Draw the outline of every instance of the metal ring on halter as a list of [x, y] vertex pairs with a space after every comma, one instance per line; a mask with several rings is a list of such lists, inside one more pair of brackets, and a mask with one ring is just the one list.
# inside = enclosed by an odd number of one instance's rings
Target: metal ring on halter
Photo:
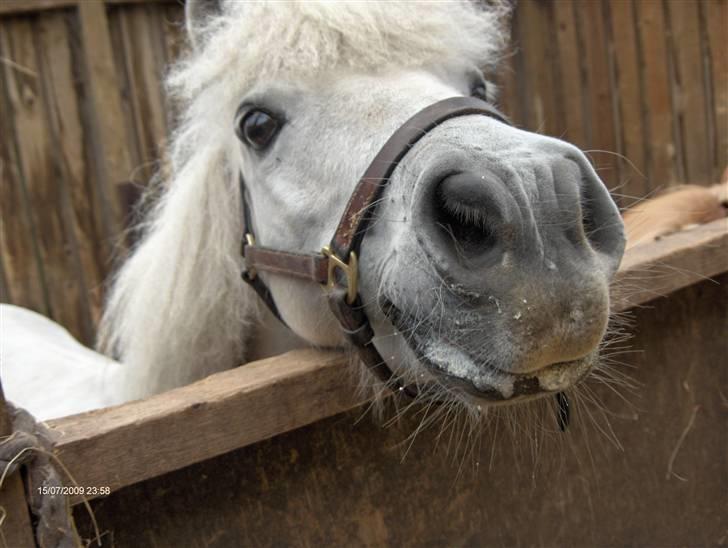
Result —
[[347, 304], [352, 305], [356, 299], [358, 294], [358, 263], [356, 251], [349, 252], [349, 260], [347, 264], [337, 256], [332, 250], [330, 246], [324, 246], [321, 253], [328, 258], [328, 278], [325, 287], [330, 290], [334, 288], [337, 282], [335, 273], [337, 268], [343, 272], [346, 280], [347, 296]]

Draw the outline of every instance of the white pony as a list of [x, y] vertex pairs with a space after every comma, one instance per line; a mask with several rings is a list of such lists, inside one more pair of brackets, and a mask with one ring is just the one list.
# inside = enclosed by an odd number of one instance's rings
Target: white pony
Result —
[[[170, 73], [167, 88], [184, 112], [171, 145], [172, 176], [162, 197], [143, 224], [143, 239], [114, 279], [100, 330], [100, 349], [124, 364], [98, 364], [109, 392], [91, 406], [116, 403], [160, 392], [295, 344], [337, 347], [346, 344], [319, 285], [260, 272], [293, 336], [264, 309], [255, 294], [240, 280], [242, 223], [238, 176], [246, 180], [256, 237], [263, 245], [284, 250], [318, 252], [328, 241], [358, 179], [385, 140], [414, 113], [444, 98], [467, 95], [494, 100], [480, 69], [494, 69], [506, 42], [507, 7], [465, 2], [215, 2], [187, 0], [188, 29], [193, 49]], [[466, 406], [528, 399], [567, 389], [596, 365], [609, 314], [609, 284], [623, 254], [624, 238], [619, 212], [583, 153], [563, 141], [523, 131], [492, 118], [472, 115], [445, 121], [415, 144], [395, 170], [361, 248], [359, 293], [376, 335], [374, 344], [393, 370], [408, 382], [456, 377], [466, 388], [453, 393]], [[41, 417], [80, 410], [71, 400], [91, 400], [91, 382], [84, 377], [73, 390], [52, 380], [76, 374], [71, 366], [59, 371], [53, 359], [29, 372], [3, 355], [6, 396]], [[21, 380], [28, 374], [45, 376], [43, 393]], [[69, 401], [64, 410], [50, 402]]]

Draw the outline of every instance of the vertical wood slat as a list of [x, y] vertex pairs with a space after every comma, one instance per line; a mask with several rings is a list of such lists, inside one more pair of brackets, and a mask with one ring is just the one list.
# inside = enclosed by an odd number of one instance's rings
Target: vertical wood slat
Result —
[[552, 37], [541, 31], [545, 27], [550, 27], [553, 21], [552, 4], [535, 0], [522, 0], [519, 9], [519, 35], [524, 43], [520, 44], [524, 62], [518, 78], [520, 85], [525, 87], [524, 97], [529, 128], [552, 135], [558, 135], [564, 132], [564, 122], [558, 118], [556, 100], [557, 96], [554, 75], [555, 48]]
[[[3, 259], [4, 255], [2, 252], [2, 246], [0, 243], [0, 302], [4, 303], [11, 302], [12, 297], [9, 292], [9, 287]], [[2, 180], [2, 176], [0, 176], [0, 180]], [[0, 241], [2, 241], [0, 237]]]
[[95, 224], [94, 204], [98, 204], [98, 197], [89, 175], [84, 147], [89, 138], [84, 134], [73, 66], [75, 61], [71, 49], [69, 31], [69, 16], [54, 12], [46, 12], [39, 17], [38, 32], [39, 57], [46, 85], [45, 101], [48, 114], [48, 132], [51, 140], [58, 188], [61, 193], [61, 201], [58, 205], [63, 217], [66, 230], [71, 236], [67, 250], [73, 257], [78, 270], [71, 274], [81, 286], [79, 305], [84, 313], [83, 340], [89, 344], [94, 338], [94, 326], [100, 314], [101, 302], [101, 287], [104, 278], [103, 259], [98, 256], [100, 249], [95, 243], [105, 237]]
[[72, 228], [78, 246], [77, 250], [81, 271], [80, 275], [85, 279], [87, 304], [89, 308], [90, 326], [89, 341], [93, 339], [93, 327], [99, 319], [102, 302], [101, 290], [107, 271], [103, 242], [108, 239], [98, 215], [101, 201], [88, 155], [89, 142], [93, 140], [84, 121], [83, 103], [80, 96], [78, 60], [78, 52], [74, 47], [73, 24], [73, 13], [69, 12], [65, 18], [46, 15], [40, 17], [41, 50], [48, 75], [50, 91], [48, 100], [53, 121], [50, 126], [57, 144], [56, 153], [66, 186], [69, 203], [67, 210], [68, 222]]
[[558, 71], [557, 84], [560, 97], [559, 101], [560, 115], [564, 120], [565, 126], [564, 138], [583, 148], [588, 147], [587, 130], [584, 118], [585, 113], [580, 58], [581, 53], [578, 46], [573, 2], [558, 2], [553, 3], [558, 60]]
[[591, 131], [589, 147], [589, 155], [593, 160], [598, 173], [609, 187], [618, 184], [618, 163], [613, 153], [617, 149], [614, 122], [614, 116], [611, 90], [610, 67], [607, 48], [607, 40], [602, 1], [576, 3], [579, 28], [583, 34], [584, 49], [583, 54], [587, 69], [587, 75], [589, 115], [591, 120]]
[[522, 79], [524, 72], [524, 55], [521, 42], [520, 31], [521, 26], [520, 21], [522, 17], [520, 10], [516, 10], [511, 21], [511, 54], [508, 59], [507, 69], [508, 73], [504, 81], [507, 86], [500, 102], [509, 109], [505, 112], [510, 116], [511, 120], [516, 126], [527, 127], [529, 120], [525, 94], [525, 86]]
[[648, 123], [645, 129], [647, 146], [646, 172], [651, 189], [662, 188], [677, 181], [677, 175], [675, 167], [675, 145], [672, 135], [672, 115], [669, 78], [667, 68], [667, 50], [665, 36], [665, 25], [661, 1], [655, 0], [636, 3], [638, 39], [641, 53], [640, 66], [641, 83], [645, 94], [645, 103], [648, 107]]
[[110, 14], [111, 35], [115, 46], [118, 79], [127, 91], [124, 103], [132, 142], [128, 144], [134, 155], [135, 168], [131, 180], [137, 184], [142, 185], [149, 181], [157, 170], [159, 161], [163, 151], [161, 146], [168, 131], [165, 115], [165, 107], [160, 85], [166, 57], [163, 40], [157, 33], [156, 18], [160, 10], [142, 5], [113, 10]]
[[39, 255], [44, 269], [50, 316], [64, 325], [75, 335], [85, 340], [90, 336], [88, 311], [85, 305], [85, 289], [82, 278], [78, 276], [80, 269], [75, 251], [77, 243], [65, 215], [68, 197], [65, 192], [56, 152], [58, 147], [48, 130], [49, 116], [47, 100], [49, 96], [47, 75], [41, 63], [42, 56], [37, 43], [39, 31], [38, 20], [25, 18], [8, 28], [9, 53], [13, 62], [26, 70], [8, 72], [8, 90], [10, 94], [10, 112], [18, 149], [19, 172], [32, 206], [31, 217], [36, 230]]
[[[85, 84], [89, 99], [89, 107], [87, 112], [94, 135], [96, 169], [100, 192], [103, 197], [103, 206], [107, 223], [106, 232], [118, 238], [123, 232], [125, 213], [123, 209], [117, 186], [129, 180], [134, 169], [129, 154], [120, 94], [108, 25], [106, 7], [103, 3], [93, 2], [81, 2], [78, 6], [78, 22], [84, 60]], [[121, 240], [117, 239], [116, 244], [121, 246]]]
[[714, 182], [718, 181], [723, 171], [728, 165], [728, 44], [726, 40], [726, 30], [728, 26], [728, 0], [707, 0], [702, 3], [708, 45], [709, 75], [709, 83], [711, 84], [712, 100], [710, 115], [715, 120], [715, 142], [708, 145], [714, 148], [714, 163], [711, 177]]
[[643, 196], [649, 191], [649, 182], [646, 177], [640, 170], [645, 163], [645, 151], [646, 139], [642, 128], [645, 118], [638, 54], [638, 48], [634, 17], [634, 0], [625, 0], [610, 4], [612, 34], [616, 64], [616, 87], [618, 102], [621, 136], [620, 140], [621, 148], [617, 151], [627, 159], [619, 158], [622, 188], [619, 193], [626, 197], [624, 203], [628, 205], [636, 198]]
[[700, 39], [698, 3], [679, 0], [665, 0], [670, 26], [673, 50], [668, 53], [673, 58], [675, 77], [673, 84], [675, 111], [672, 115], [676, 118], [681, 148], [678, 153], [682, 155], [682, 162], [685, 180], [696, 181], [711, 172], [710, 145], [707, 141], [707, 113], [703, 83], [702, 58]]
[[141, 87], [139, 95], [146, 100], [140, 103], [140, 111], [144, 120], [145, 162], [154, 163], [154, 171], [150, 172], [148, 178], [152, 177], [157, 170], [157, 165], [164, 152], [163, 148], [166, 136], [171, 129], [167, 124], [164, 98], [160, 84], [163, 80], [166, 68], [167, 60], [164, 41], [158, 32], [160, 28], [160, 9], [156, 6], [147, 5], [143, 10], [140, 6], [131, 12], [132, 29], [138, 26], [144, 26], [143, 40], [136, 40], [133, 32], [129, 34], [129, 41], [135, 45], [137, 63], [133, 63], [139, 74], [137, 80]]
[[504, 60], [501, 68], [497, 75], [493, 76], [496, 80], [498, 88], [498, 94], [496, 103], [500, 110], [508, 115], [512, 122], [517, 123], [516, 116], [517, 105], [515, 99], [517, 91], [517, 80], [515, 74], [513, 58], [517, 52], [511, 51], [506, 59]]
[[[0, 187], [1, 191], [0, 208], [0, 252], [3, 258], [4, 271], [7, 288], [3, 298], [12, 303], [30, 308], [44, 314], [50, 314], [43, 265], [38, 252], [37, 231], [33, 224], [31, 213], [33, 205], [28, 203], [27, 194], [20, 172], [20, 163], [17, 153], [17, 139], [12, 117], [11, 95], [15, 96], [15, 91], [11, 90], [10, 83], [15, 80], [14, 71], [26, 70], [7, 61], [0, 67], [0, 127], [3, 137], [0, 141]], [[0, 58], [11, 60], [9, 34], [11, 22], [0, 20]]]
[[622, 126], [621, 109], [621, 96], [618, 89], [617, 63], [615, 50], [613, 22], [611, 12], [611, 3], [607, 0], [602, 0], [601, 4], [607, 57], [607, 68], [609, 87], [609, 94], [611, 105], [611, 113], [614, 143], [614, 148], [610, 158], [614, 167], [614, 173], [611, 186], [617, 204], [624, 208], [626, 204], [624, 193], [628, 181], [623, 177], [623, 169], [625, 165], [623, 154], [624, 148], [624, 131]]
[[[162, 24], [160, 32], [164, 39], [164, 43], [166, 59], [166, 64], [169, 66], [184, 53], [185, 48], [184, 12], [177, 6], [164, 6], [161, 11], [161, 16]], [[167, 123], [167, 128], [173, 128], [177, 119], [178, 114], [176, 110], [177, 106], [165, 96]]]
[[[1, 204], [0, 248], [3, 258], [3, 299], [34, 309], [60, 322], [87, 345], [93, 342], [93, 327], [99, 318], [103, 284], [119, 241], [124, 219], [114, 184], [127, 181], [134, 169], [121, 130], [120, 91], [115, 76], [104, 5], [84, 2], [72, 11], [52, 10], [37, 15], [3, 18], [3, 50], [7, 52], [19, 27], [24, 38], [24, 57], [18, 64], [11, 54], [3, 54], [2, 85], [4, 135], [14, 137], [3, 141], [0, 169], [4, 189]], [[141, 129], [148, 144], [147, 157], [158, 152], [156, 146], [167, 131], [159, 83], [167, 48], [174, 45], [152, 32], [151, 23], [143, 20], [146, 12], [164, 13], [172, 21], [179, 21], [180, 6], [135, 6], [139, 14], [132, 24], [147, 27], [148, 43], [156, 44], [156, 54], [143, 72], [145, 89], [134, 90], [139, 95], [156, 93], [156, 99], [147, 99], [157, 107], [140, 113], [146, 125]], [[145, 60], [144, 44], [135, 49], [135, 59]], [[65, 15], [74, 22], [66, 30], [72, 33], [64, 38]], [[24, 100], [30, 103], [17, 119], [16, 115]], [[166, 25], [180, 36], [179, 28]], [[35, 87], [30, 85], [22, 78], [34, 80]], [[163, 25], [154, 21], [155, 29]]]
[[[108, 11], [109, 37], [111, 41], [116, 77], [120, 92], [120, 104], [124, 126], [121, 136], [125, 139], [124, 143], [128, 152], [130, 165], [137, 167], [129, 174], [128, 181], [135, 182], [144, 179], [139, 168], [142, 164], [141, 145], [138, 140], [136, 129], [138, 122], [134, 105], [137, 100], [136, 91], [129, 77], [129, 62], [127, 51], [127, 47], [122, 30], [126, 11], [113, 9]], [[135, 29], [137, 34], [141, 34], [140, 29]]]

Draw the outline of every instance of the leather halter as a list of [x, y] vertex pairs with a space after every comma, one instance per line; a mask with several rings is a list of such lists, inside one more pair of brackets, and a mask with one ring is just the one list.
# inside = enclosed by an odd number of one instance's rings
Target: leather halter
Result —
[[412, 397], [417, 397], [417, 389], [412, 386], [405, 386], [390, 368], [371, 342], [374, 334], [358, 294], [358, 258], [361, 244], [372, 220], [374, 207], [399, 163], [414, 144], [443, 122], [456, 117], [471, 115], [483, 115], [511, 125], [501, 114], [485, 101], [472, 97], [452, 97], [427, 106], [409, 119], [393, 133], [374, 158], [357, 184], [346, 207], [329, 245], [317, 254], [277, 250], [258, 245], [250, 227], [250, 212], [247, 204], [244, 180], [240, 179], [244, 216], [244, 236], [242, 250], [246, 266], [241, 276], [258, 294], [276, 317], [283, 321], [268, 288], [256, 273], [263, 271], [297, 278], [326, 285], [329, 304], [347, 339], [356, 347], [363, 362], [378, 378], [394, 390], [402, 391]]

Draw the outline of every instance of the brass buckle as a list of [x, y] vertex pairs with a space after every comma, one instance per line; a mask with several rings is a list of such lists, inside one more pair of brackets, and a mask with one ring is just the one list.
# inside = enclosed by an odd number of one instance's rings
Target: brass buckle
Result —
[[358, 262], [356, 253], [354, 251], [350, 252], [348, 264], [338, 257], [328, 244], [322, 250], [322, 254], [329, 258], [328, 267], [328, 280], [325, 286], [329, 289], [334, 289], [336, 282], [335, 273], [335, 269], [338, 268], [342, 270], [346, 278], [347, 290], [347, 296], [346, 300], [349, 305], [352, 305], [356, 299], [358, 292]]
[[[255, 237], [250, 233], [245, 233], [246, 246], [254, 247], [256, 242], [255, 241]], [[256, 269], [248, 267], [246, 262], [246, 273], [249, 279], [254, 281], [257, 275]]]

